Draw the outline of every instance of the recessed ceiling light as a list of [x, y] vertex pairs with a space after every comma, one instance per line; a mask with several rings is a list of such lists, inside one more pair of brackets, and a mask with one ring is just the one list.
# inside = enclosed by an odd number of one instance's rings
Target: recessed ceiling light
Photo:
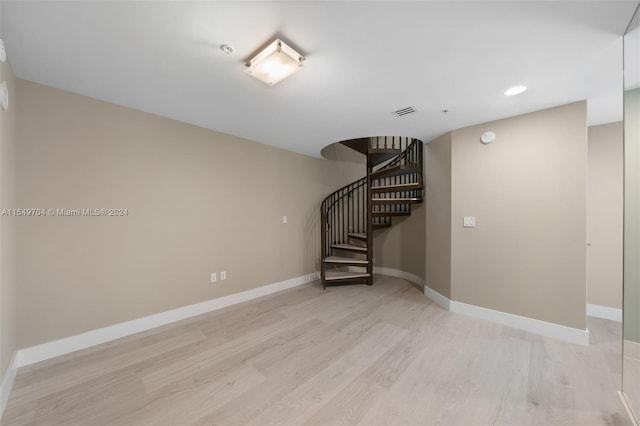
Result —
[[223, 52], [228, 55], [229, 54], [233, 53], [234, 50], [233, 47], [229, 45], [224, 44], [220, 46], [220, 47]]
[[510, 88], [504, 93], [507, 96], [513, 96], [522, 93], [527, 90], [527, 86], [522, 85], [518, 85]]

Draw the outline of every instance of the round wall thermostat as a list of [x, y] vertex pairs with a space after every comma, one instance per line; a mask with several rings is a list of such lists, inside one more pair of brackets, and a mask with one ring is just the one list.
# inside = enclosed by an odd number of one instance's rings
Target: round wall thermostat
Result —
[[9, 102], [9, 98], [8, 87], [6, 81], [3, 81], [1, 86], [0, 87], [0, 102], [4, 110], [7, 110]]
[[497, 135], [493, 132], [486, 132], [482, 134], [480, 139], [482, 144], [489, 144], [495, 140], [496, 136]]

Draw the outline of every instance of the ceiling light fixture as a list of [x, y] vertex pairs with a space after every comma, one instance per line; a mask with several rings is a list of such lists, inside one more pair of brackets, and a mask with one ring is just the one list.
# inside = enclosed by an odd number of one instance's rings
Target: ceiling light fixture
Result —
[[245, 72], [262, 81], [267, 84], [272, 86], [298, 71], [303, 65], [305, 58], [288, 45], [279, 39], [276, 39], [247, 62]]
[[513, 96], [522, 93], [527, 90], [527, 86], [522, 85], [518, 85], [510, 88], [504, 93], [507, 96]]

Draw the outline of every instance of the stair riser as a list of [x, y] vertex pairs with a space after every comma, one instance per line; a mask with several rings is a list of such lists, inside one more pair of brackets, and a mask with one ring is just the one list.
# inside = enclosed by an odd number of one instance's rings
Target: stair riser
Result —
[[[330, 265], [334, 267], [349, 266], [357, 266], [366, 267], [369, 262], [365, 259], [358, 259], [354, 258], [350, 259], [341, 257], [337, 260], [332, 260], [332, 257], [324, 259], [324, 264], [328, 266]], [[334, 255], [333, 258], [337, 258]]]
[[366, 248], [367, 246], [367, 241], [365, 240], [360, 239], [351, 237], [349, 237], [349, 243], [355, 246]]
[[365, 234], [348, 234], [348, 236], [350, 239], [364, 241], [366, 242], [367, 238]]
[[373, 224], [372, 227], [374, 230], [378, 229], [382, 229], [386, 228], [391, 227], [391, 226], [390, 222], [389, 224]]
[[373, 217], [387, 217], [406, 216], [410, 216], [412, 212], [373, 212]]
[[336, 248], [332, 248], [332, 252], [336, 253], [341, 256], [359, 255], [364, 256], [366, 257], [367, 253], [366, 250], [356, 250], [352, 249]]
[[416, 168], [411, 166], [400, 165], [392, 168], [378, 171], [371, 174], [371, 179], [374, 180], [410, 174], [419, 174], [420, 171]]
[[377, 187], [372, 185], [372, 193], [374, 194], [394, 192], [401, 192], [418, 190], [422, 190], [422, 184], [418, 183], [409, 186], [381, 186]]
[[417, 200], [398, 201], [393, 199], [394, 198], [380, 199], [374, 199], [376, 198], [372, 199], [372, 204], [375, 205], [400, 205], [415, 204], [419, 204], [423, 202], [422, 198]]

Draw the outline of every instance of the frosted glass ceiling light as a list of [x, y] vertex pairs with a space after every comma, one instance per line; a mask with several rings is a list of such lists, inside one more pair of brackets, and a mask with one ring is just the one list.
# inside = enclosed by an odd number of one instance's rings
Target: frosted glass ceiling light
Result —
[[527, 90], [527, 86], [519, 85], [520, 86], [515, 86], [508, 89], [504, 94], [507, 96], [513, 96], [522, 93]]
[[254, 57], [246, 64], [247, 68], [245, 72], [269, 85], [273, 86], [285, 78], [295, 73], [303, 66], [303, 62], [305, 58], [285, 43], [279, 39], [276, 39]]

